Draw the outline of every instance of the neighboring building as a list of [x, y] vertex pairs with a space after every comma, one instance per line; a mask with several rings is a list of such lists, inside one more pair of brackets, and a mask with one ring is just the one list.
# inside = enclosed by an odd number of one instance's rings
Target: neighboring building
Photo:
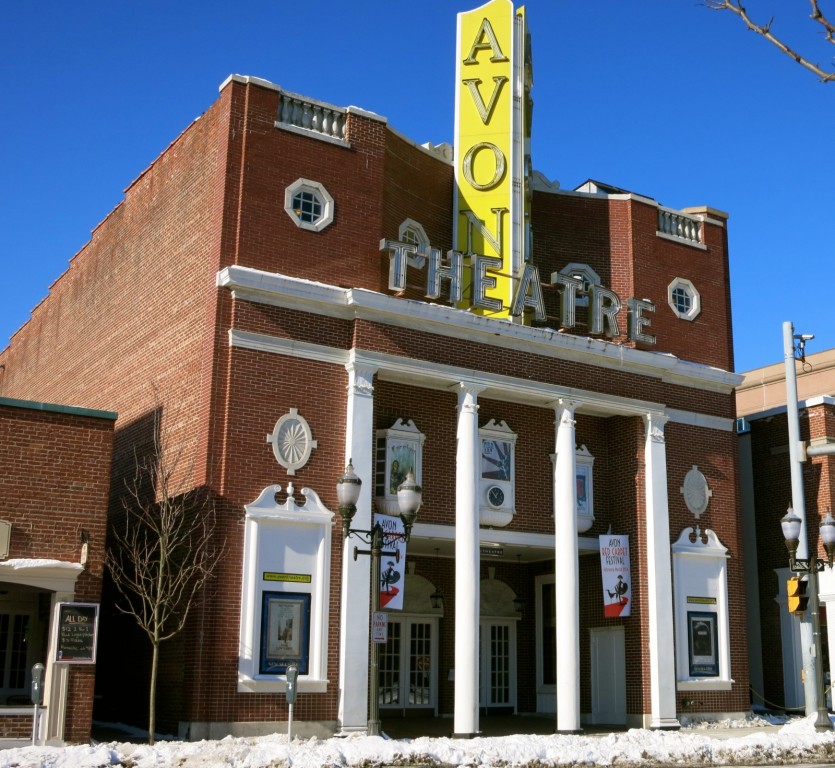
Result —
[[[369, 529], [372, 511], [395, 512], [397, 485], [410, 468], [423, 487], [423, 503], [407, 551], [403, 609], [388, 611], [388, 639], [381, 649], [379, 680], [382, 719], [413, 714], [452, 716], [451, 730], [463, 736], [478, 732], [479, 712], [556, 712], [559, 730], [575, 730], [582, 722], [677, 727], [679, 715], [743, 713], [749, 709], [747, 646], [741, 616], [745, 606], [738, 495], [727, 240], [727, 215], [708, 208], [671, 211], [651, 199], [590, 182], [585, 191], [562, 191], [484, 140], [462, 148], [418, 146], [365, 110], [323, 104], [254, 78], [233, 76], [221, 85], [219, 98], [133, 184], [1, 356], [0, 394], [91, 404], [118, 411], [113, 487], [131, 472], [132, 448], [155, 409], [192, 465], [191, 486], [211, 493], [225, 550], [215, 582], [200, 598], [183, 637], [166, 648], [159, 723], [191, 738], [286, 729], [285, 672], [291, 661], [301, 666], [293, 727], [308, 734], [364, 730], [367, 716], [370, 558], [353, 556], [355, 541], [343, 542], [334, 486], [350, 459], [363, 484], [354, 526]], [[530, 225], [535, 237], [513, 240], [519, 263], [502, 273], [485, 254], [502, 251], [503, 207], [479, 219], [453, 198], [463, 178], [483, 189], [512, 177], [526, 212], [505, 226]], [[126, 719], [141, 662], [125, 663], [125, 640], [103, 628], [100, 696], [109, 717]], [[466, 62], [484, 62], [483, 47], [505, 45], [503, 36], [488, 37], [484, 24]], [[600, 535], [610, 564], [626, 578], [602, 577]], [[473, 257], [453, 254], [456, 227]], [[510, 289], [509, 298], [495, 298], [490, 281]], [[483, 107], [483, 123], [502, 110]]]
[[[787, 611], [786, 583], [791, 574], [780, 521], [792, 504], [785, 362], [745, 372], [743, 381], [736, 390], [740, 459], [740, 487], [742, 493], [747, 564], [746, 593], [759, 598], [747, 601], [748, 631], [753, 702], [773, 708], [804, 708], [799, 621]], [[806, 355], [804, 362], [796, 361], [796, 375], [800, 437], [805, 451], [835, 444], [835, 349]], [[822, 547], [818, 546], [819, 521], [835, 508], [835, 457], [831, 455], [807, 455], [802, 470], [810, 556], [826, 557]], [[822, 627], [824, 631], [823, 655], [826, 678], [831, 679], [831, 664], [835, 657], [835, 634], [826, 633], [828, 612], [835, 597], [835, 578], [830, 568], [819, 574]], [[766, 663], [769, 658], [774, 662], [778, 647], [780, 663]], [[772, 655], [763, 657], [763, 649], [773, 649]]]
[[27, 738], [33, 735], [32, 670], [37, 663], [45, 665], [39, 738], [49, 740], [88, 741], [91, 729], [95, 667], [92, 663], [60, 663], [59, 621], [71, 615], [77, 608], [60, 604], [81, 603], [91, 608], [82, 615], [94, 617], [101, 595], [115, 413], [2, 397], [0, 401], [0, 737]]

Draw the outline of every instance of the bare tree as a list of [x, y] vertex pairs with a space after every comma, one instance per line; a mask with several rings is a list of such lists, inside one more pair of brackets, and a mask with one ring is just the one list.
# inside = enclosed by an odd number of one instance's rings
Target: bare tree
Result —
[[135, 455], [135, 472], [132, 480], [126, 480], [127, 493], [123, 498], [124, 517], [112, 529], [106, 560], [114, 584], [120, 594], [116, 607], [124, 614], [133, 617], [152, 644], [152, 661], [149, 685], [149, 743], [154, 744], [156, 720], [156, 694], [160, 644], [173, 637], [183, 629], [196, 595], [212, 576], [222, 548], [215, 546], [214, 532], [215, 520], [214, 509], [207, 495], [187, 487], [191, 474], [183, 465], [183, 444], [168, 440], [162, 422], [159, 398], [153, 416], [153, 442], [147, 455]]
[[[784, 39], [776, 36], [772, 31], [773, 17], [766, 23], [761, 25], [754, 22], [740, 0], [705, 0], [705, 5], [708, 9], [723, 11], [730, 11], [738, 16], [748, 28], [766, 39], [781, 51], [799, 64], [819, 77], [822, 82], [835, 82], [835, 71], [828, 71], [812, 61], [787, 44]], [[820, 8], [820, 0], [809, 0], [811, 8], [810, 18], [822, 27], [825, 41], [835, 46], [835, 25], [829, 21]]]

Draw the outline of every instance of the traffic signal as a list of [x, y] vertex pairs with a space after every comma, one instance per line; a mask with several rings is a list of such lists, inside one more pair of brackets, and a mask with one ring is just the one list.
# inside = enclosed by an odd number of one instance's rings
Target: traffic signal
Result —
[[806, 593], [808, 585], [808, 582], [797, 576], [791, 576], [787, 582], [788, 606], [788, 611], [793, 614], [801, 614], [805, 612], [809, 601], [809, 597]]

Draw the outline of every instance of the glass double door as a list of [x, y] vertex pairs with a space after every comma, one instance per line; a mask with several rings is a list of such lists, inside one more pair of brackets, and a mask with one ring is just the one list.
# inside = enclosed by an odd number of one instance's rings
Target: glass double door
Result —
[[386, 643], [381, 645], [379, 660], [379, 708], [398, 709], [435, 709], [437, 705], [437, 631], [438, 623], [436, 618], [413, 618], [388, 614], [388, 638]]
[[[381, 645], [378, 672], [379, 686], [378, 701], [381, 709], [436, 709], [438, 684], [437, 665], [438, 656], [437, 637], [438, 621], [434, 618], [397, 616], [388, 615], [388, 641]], [[482, 620], [480, 625], [479, 674], [479, 706], [487, 708], [516, 708], [516, 627], [514, 622]]]

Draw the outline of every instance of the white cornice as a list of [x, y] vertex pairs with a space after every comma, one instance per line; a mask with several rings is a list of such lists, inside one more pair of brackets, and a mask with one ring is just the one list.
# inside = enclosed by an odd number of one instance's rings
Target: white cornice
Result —
[[722, 431], [730, 432], [735, 429], [735, 420], [731, 418], [725, 418], [675, 409], [667, 409], [666, 413], [672, 422]]
[[330, 347], [283, 338], [267, 336], [233, 329], [230, 333], [230, 346], [274, 353], [304, 359], [342, 365], [351, 362], [376, 369], [378, 379], [414, 385], [447, 392], [463, 380], [480, 388], [479, 397], [553, 408], [558, 400], [571, 399], [579, 402], [578, 411], [602, 415], [642, 415], [649, 412], [663, 413], [663, 405], [641, 400], [607, 395], [572, 387], [551, 385], [510, 376], [488, 373], [452, 365], [434, 364], [428, 365], [425, 361], [365, 350], [336, 350]]
[[552, 329], [538, 328], [485, 317], [444, 305], [398, 298], [359, 288], [344, 288], [238, 266], [229, 266], [217, 274], [217, 286], [229, 289], [238, 299], [346, 319], [358, 318], [409, 329], [419, 328], [424, 332], [556, 359], [565, 360], [630, 374], [645, 376], [681, 386], [728, 394], [743, 380], [740, 375], [711, 367], [683, 361], [669, 354], [639, 350], [611, 342], [563, 333]]
[[577, 412], [600, 416], [642, 416], [649, 413], [665, 415], [672, 422], [731, 432], [734, 427], [734, 420], [677, 409], [667, 409], [661, 404], [638, 399], [613, 396], [572, 387], [552, 385], [505, 375], [477, 372], [469, 368], [439, 364], [427, 365], [424, 361], [367, 350], [341, 350], [323, 345], [233, 329], [229, 331], [230, 346], [342, 366], [352, 363], [376, 369], [379, 380], [396, 382], [441, 391], [449, 391], [463, 380], [473, 384], [481, 389], [478, 397], [554, 409], [560, 400], [570, 399], [578, 403]]

